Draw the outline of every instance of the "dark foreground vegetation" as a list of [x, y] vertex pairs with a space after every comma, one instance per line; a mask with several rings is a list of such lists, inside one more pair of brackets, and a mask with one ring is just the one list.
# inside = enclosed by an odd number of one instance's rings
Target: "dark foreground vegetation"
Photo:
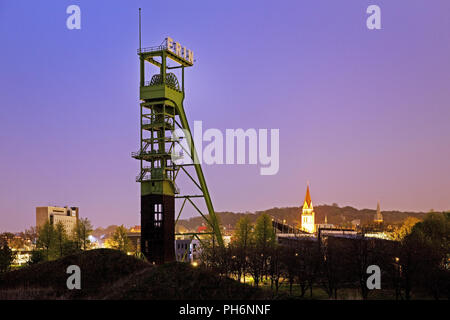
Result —
[[[119, 250], [103, 249], [84, 251], [64, 256], [56, 260], [36, 262], [19, 270], [11, 271], [7, 268], [0, 269], [0, 299], [184, 299], [188, 300], [211, 299], [219, 300], [242, 299], [403, 299], [450, 299], [450, 213], [429, 213], [423, 221], [414, 223], [400, 230], [397, 241], [368, 238], [363, 235], [349, 237], [324, 235], [319, 238], [277, 239], [269, 215], [261, 215], [253, 226], [247, 216], [239, 220], [231, 243], [225, 247], [218, 247], [214, 241], [202, 240], [201, 263], [198, 267], [183, 263], [172, 263], [160, 266], [152, 265], [141, 259], [123, 254]], [[69, 265], [78, 265], [81, 270], [81, 290], [68, 290], [66, 286], [68, 275], [66, 271]], [[381, 289], [369, 290], [367, 283], [371, 274], [367, 269], [374, 266], [379, 270]], [[9, 258], [11, 252], [4, 246], [0, 253]]]
[[[230, 279], [216, 275], [210, 271], [183, 263], [173, 263], [160, 266], [155, 266], [132, 256], [128, 256], [116, 250], [106, 249], [96, 249], [69, 256], [53, 261], [44, 262], [25, 267], [21, 269], [0, 274], [0, 299], [157, 299], [165, 300], [178, 299], [263, 299], [268, 296], [263, 290], [239, 283]], [[78, 265], [81, 270], [81, 290], [67, 290], [66, 281], [70, 275], [65, 272], [69, 265]]]
[[[241, 280], [247, 278], [256, 286], [270, 287], [278, 297], [283, 293], [291, 297], [317, 299], [393, 299], [401, 300], [422, 299], [450, 299], [450, 213], [429, 213], [422, 222], [418, 222], [400, 237], [398, 242], [366, 237], [362, 235], [353, 237], [335, 236], [325, 236], [318, 238], [284, 239], [282, 243], [275, 241], [275, 235], [269, 215], [261, 215], [253, 226], [245, 216], [238, 223], [231, 244], [225, 248], [214, 246], [214, 242], [202, 248], [202, 259], [205, 265], [215, 273]], [[370, 266], [376, 266], [380, 275], [380, 288], [369, 290], [367, 283], [373, 271], [367, 272]]]

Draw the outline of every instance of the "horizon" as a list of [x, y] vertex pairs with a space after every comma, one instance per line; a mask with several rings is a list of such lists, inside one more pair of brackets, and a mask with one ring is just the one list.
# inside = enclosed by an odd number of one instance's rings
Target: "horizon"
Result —
[[[294, 206], [269, 207], [265, 209], [250, 211], [232, 211], [226, 210], [220, 211], [216, 211], [217, 214], [225, 213], [240, 214], [255, 214], [266, 211], [274, 209], [282, 209], [297, 208], [301, 211], [302, 205]], [[381, 213], [386, 212], [412, 213], [427, 213], [434, 212], [438, 213], [443, 212], [450, 212], [450, 210], [437, 211], [432, 208], [426, 211], [406, 211], [395, 209], [381, 209]], [[133, 224], [126, 224], [118, 222], [113, 224], [103, 225], [93, 225], [94, 230], [100, 228], [107, 228], [111, 226], [118, 226], [123, 225], [127, 228], [131, 228], [135, 226], [139, 226], [139, 223]], [[370, 210], [376, 212], [376, 208], [360, 208], [350, 205], [346, 205], [342, 206], [338, 204], [337, 208], [344, 208], [349, 207], [355, 209], [359, 211]], [[7, 232], [15, 233], [19, 233], [36, 225], [31, 225], [20, 230], [0, 230], [0, 233]], [[333, 204], [324, 204], [321, 203], [317, 204], [313, 204], [315, 208], [317, 207], [324, 206], [333, 207]], [[186, 217], [179, 220], [188, 220], [194, 218], [201, 218], [201, 216], [194, 216]], [[80, 215], [81, 218], [90, 218]], [[55, 205], [55, 207], [65, 207], [63, 206], [59, 206]], [[301, 215], [301, 212], [298, 214]]]
[[[81, 216], [89, 219], [93, 225], [138, 225], [140, 220], [139, 184], [135, 182], [139, 164], [129, 155], [138, 149], [139, 129], [138, 7], [142, 8], [142, 47], [158, 45], [169, 35], [195, 52], [195, 65], [186, 71], [186, 110], [190, 124], [200, 119], [205, 129], [279, 129], [279, 172], [272, 176], [261, 176], [256, 165], [203, 165], [215, 212], [262, 211], [269, 207], [294, 206], [303, 202], [307, 181], [311, 181], [312, 200], [324, 203], [350, 203], [353, 208], [375, 208], [379, 200], [383, 211], [421, 212], [450, 210], [450, 152], [449, 143], [450, 95], [450, 26], [448, 1], [406, 3], [377, 0], [383, 11], [382, 30], [367, 30], [365, 23], [368, 1], [352, 0], [344, 3], [302, 2], [289, 1], [258, 6], [237, 1], [182, 3], [172, 9], [170, 23], [167, 19], [167, 6], [164, 1], [144, 2], [76, 1], [82, 11], [82, 30], [68, 30], [66, 9], [70, 1], [0, 2], [0, 36], [2, 40], [0, 91], [2, 106], [0, 110], [2, 180], [0, 186], [0, 230], [25, 230], [35, 219], [35, 207], [48, 203], [79, 207]], [[181, 219], [198, 215], [188, 207]]]

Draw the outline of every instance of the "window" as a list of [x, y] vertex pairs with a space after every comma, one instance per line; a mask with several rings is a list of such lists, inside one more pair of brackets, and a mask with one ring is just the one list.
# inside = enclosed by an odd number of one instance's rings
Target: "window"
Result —
[[162, 204], [154, 204], [154, 226], [157, 227], [161, 227], [163, 218], [163, 213]]

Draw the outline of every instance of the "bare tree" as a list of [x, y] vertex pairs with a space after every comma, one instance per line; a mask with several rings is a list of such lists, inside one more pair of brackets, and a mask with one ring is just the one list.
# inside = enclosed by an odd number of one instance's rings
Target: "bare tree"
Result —
[[72, 232], [73, 236], [73, 239], [77, 248], [83, 250], [87, 250], [89, 246], [89, 235], [92, 233], [93, 229], [91, 222], [86, 218], [82, 219], [83, 218], [77, 220], [77, 222]]

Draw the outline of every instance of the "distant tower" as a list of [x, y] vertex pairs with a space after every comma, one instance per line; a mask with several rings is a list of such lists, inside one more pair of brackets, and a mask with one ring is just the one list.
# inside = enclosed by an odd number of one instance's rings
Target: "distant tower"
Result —
[[375, 214], [374, 221], [376, 223], [382, 223], [383, 221], [383, 217], [380, 210], [380, 204], [378, 201], [377, 206], [377, 213]]
[[308, 183], [307, 187], [306, 194], [302, 210], [301, 219], [301, 228], [305, 231], [310, 233], [314, 233], [315, 231], [315, 215], [313, 206], [310, 194], [309, 185]]

